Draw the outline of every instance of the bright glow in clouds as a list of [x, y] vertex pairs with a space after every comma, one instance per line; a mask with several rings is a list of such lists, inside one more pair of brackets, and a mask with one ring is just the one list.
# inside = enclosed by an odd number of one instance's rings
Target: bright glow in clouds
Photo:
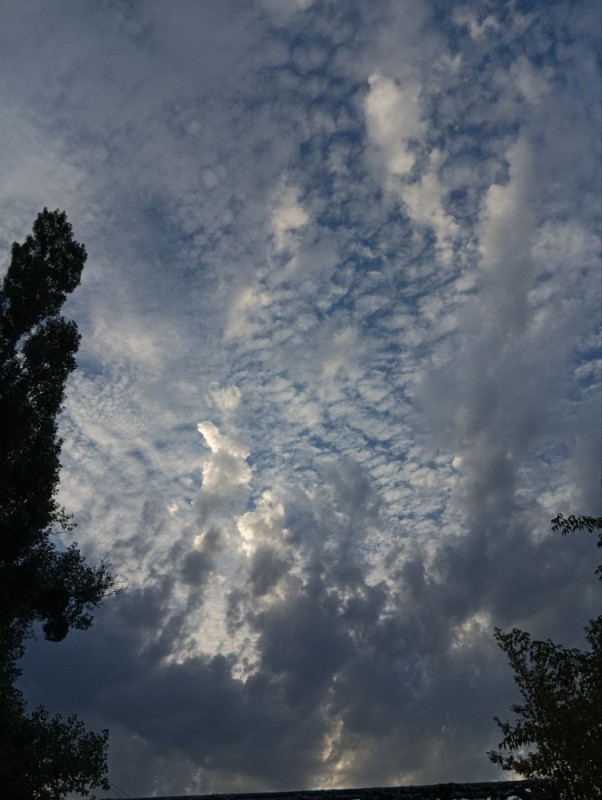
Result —
[[247, 512], [238, 518], [236, 522], [242, 538], [242, 547], [247, 556], [254, 554], [260, 545], [278, 545], [286, 534], [286, 530], [283, 530], [284, 514], [284, 506], [276, 500], [275, 496], [270, 492], [264, 492], [257, 504], [256, 510]]
[[218, 494], [226, 494], [233, 486], [249, 484], [251, 476], [251, 469], [245, 461], [249, 454], [243, 447], [219, 433], [218, 429], [209, 421], [198, 423], [197, 428], [205, 440], [207, 447], [212, 451], [209, 459], [203, 463], [202, 476], [202, 484], [204, 490]]
[[0, 99], [2, 110], [0, 264], [6, 266], [12, 240], [22, 241], [41, 207], [63, 208], [89, 255], [82, 282], [65, 309], [81, 328], [82, 344], [62, 418], [62, 502], [78, 523], [77, 539], [89, 558], [108, 557], [125, 589], [99, 608], [92, 631], [72, 633], [59, 645], [33, 641], [22, 664], [27, 700], [110, 729], [110, 781], [132, 796], [503, 779], [484, 754], [499, 741], [493, 715], [504, 716], [516, 698], [511, 673], [493, 639], [493, 626], [519, 627], [570, 646], [583, 646], [582, 625], [600, 609], [593, 540], [551, 535], [548, 520], [557, 513], [600, 514], [600, 7], [586, 0], [445, 3], [439, 0], [199, 2], [53, 3], [24, 0], [5, 5], [0, 34]]

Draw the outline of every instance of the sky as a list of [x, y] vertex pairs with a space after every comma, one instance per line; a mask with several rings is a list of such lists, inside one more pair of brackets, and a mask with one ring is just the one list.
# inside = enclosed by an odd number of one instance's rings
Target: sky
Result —
[[30, 702], [63, 713], [76, 712], [92, 729], [110, 728], [109, 781], [130, 796], [507, 779], [485, 756], [501, 739], [492, 716], [507, 718], [518, 697], [509, 667], [493, 638], [494, 627], [520, 628], [569, 646], [584, 646], [583, 626], [601, 608], [594, 538], [551, 534], [549, 520], [558, 513], [601, 514], [600, 5], [596, 0], [344, 0], [0, 0], [0, 274], [7, 266], [11, 241], [23, 241], [42, 207], [63, 209], [89, 254], [81, 283], [64, 308], [83, 334], [77, 370], [70, 378], [63, 417], [61, 501], [78, 524], [74, 537], [89, 560], [109, 559], [122, 589], [97, 611], [91, 631], [70, 633], [63, 643], [30, 642], [21, 684]]

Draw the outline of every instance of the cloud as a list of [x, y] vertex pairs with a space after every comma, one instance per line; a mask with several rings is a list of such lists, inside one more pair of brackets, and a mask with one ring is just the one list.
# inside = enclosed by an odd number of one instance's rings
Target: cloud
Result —
[[424, 131], [425, 124], [421, 117], [419, 85], [398, 86], [395, 81], [375, 73], [368, 78], [369, 90], [365, 102], [366, 115], [369, 134], [381, 152], [388, 170], [394, 176], [404, 176], [411, 173], [416, 157], [411, 144], [416, 144]]
[[298, 192], [292, 187], [286, 187], [279, 193], [272, 216], [272, 223], [277, 251], [285, 249], [294, 241], [294, 233], [305, 226], [309, 220], [309, 216], [298, 200]]
[[288, 21], [289, 17], [297, 12], [306, 10], [313, 4], [314, 0], [261, 0], [262, 4], [269, 13], [281, 24]]
[[437, 242], [436, 247], [439, 258], [445, 263], [449, 263], [453, 257], [453, 247], [458, 231], [458, 225], [450, 214], [445, 211], [446, 192], [437, 175], [437, 164], [441, 157], [440, 153], [435, 150], [430, 153], [430, 168], [423, 174], [418, 182], [410, 184], [401, 190], [401, 194], [411, 217], [417, 224], [430, 226], [434, 231]]
[[485, 16], [478, 14], [472, 9], [468, 7], [459, 7], [454, 10], [453, 15], [453, 20], [456, 25], [467, 27], [471, 38], [474, 40], [480, 40], [496, 32], [500, 26], [500, 21], [495, 15], [491, 14]]
[[251, 469], [246, 462], [248, 451], [238, 443], [219, 432], [216, 426], [209, 421], [199, 422], [197, 428], [203, 437], [207, 446], [212, 451], [209, 459], [205, 461], [202, 468], [203, 488], [206, 492], [217, 494], [226, 494], [234, 486], [244, 486], [248, 484], [251, 477]]
[[260, 544], [278, 544], [282, 534], [282, 525], [284, 518], [284, 508], [270, 491], [263, 493], [253, 511], [248, 511], [237, 519], [236, 523], [241, 536], [242, 549], [249, 555], [253, 553]]
[[223, 412], [226, 413], [234, 411], [239, 406], [241, 399], [241, 392], [239, 388], [235, 386], [226, 386], [222, 388], [218, 387], [210, 391], [210, 396], [211, 400], [216, 407]]
[[247, 287], [239, 292], [234, 300], [230, 309], [224, 335], [227, 340], [235, 338], [249, 339], [261, 330], [261, 318], [263, 311], [270, 303], [270, 295], [266, 292], [258, 291], [251, 287]]

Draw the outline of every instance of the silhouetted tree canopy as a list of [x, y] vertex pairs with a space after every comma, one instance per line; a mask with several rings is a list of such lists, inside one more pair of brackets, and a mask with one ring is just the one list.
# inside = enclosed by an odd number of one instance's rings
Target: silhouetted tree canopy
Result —
[[58, 417], [62, 409], [67, 378], [76, 366], [75, 356], [81, 339], [76, 325], [59, 314], [68, 294], [79, 285], [86, 258], [85, 247], [74, 240], [65, 212], [43, 210], [24, 244], [13, 243], [11, 261], [0, 288], [0, 795], [9, 798], [58, 798], [69, 792], [104, 785], [107, 734], [89, 734], [75, 717], [50, 717], [43, 707], [27, 715], [22, 694], [14, 685], [20, 673], [18, 662], [23, 653], [24, 641], [34, 633], [34, 623], [40, 622], [46, 639], [59, 643], [71, 628], [86, 629], [92, 624], [91, 612], [114, 584], [107, 565], [88, 566], [74, 542], [66, 549], [55, 534], [72, 530], [69, 518], [57, 501], [62, 441], [58, 435]]
[[[496, 721], [503, 734], [500, 750], [487, 753], [491, 760], [506, 770], [512, 770], [528, 778], [551, 779], [554, 794], [540, 795], [572, 800], [593, 800], [602, 796], [602, 614], [585, 626], [586, 637], [590, 650], [568, 649], [549, 641], [534, 641], [528, 633], [515, 629], [507, 633], [496, 628], [495, 637], [508, 659], [523, 701], [511, 707], [517, 719], [515, 723]], [[598, 532], [598, 547], [602, 547], [602, 518], [557, 515], [552, 521], [553, 530], [560, 530], [563, 535], [577, 531]], [[602, 570], [599, 566], [595, 572], [602, 581]]]

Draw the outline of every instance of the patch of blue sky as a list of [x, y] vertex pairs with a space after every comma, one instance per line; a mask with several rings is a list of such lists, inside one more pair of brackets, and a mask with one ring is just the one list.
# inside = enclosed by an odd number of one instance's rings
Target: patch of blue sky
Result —
[[602, 381], [602, 359], [598, 353], [598, 356], [593, 358], [580, 360], [574, 367], [573, 374], [574, 382], [568, 397], [572, 400], [586, 399], [591, 398], [595, 400], [600, 394], [600, 388]]

